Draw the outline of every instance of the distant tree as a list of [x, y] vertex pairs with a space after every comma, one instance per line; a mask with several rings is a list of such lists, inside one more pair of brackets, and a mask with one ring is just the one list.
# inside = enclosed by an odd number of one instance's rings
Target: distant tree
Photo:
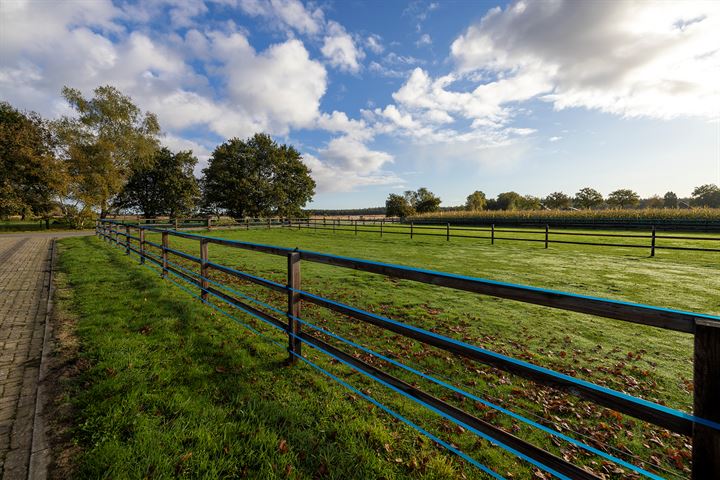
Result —
[[478, 211], [486, 209], [487, 202], [486, 195], [481, 191], [475, 191], [467, 197], [465, 207], [466, 210], [473, 211]]
[[578, 191], [575, 196], [574, 200], [574, 204], [579, 208], [590, 209], [598, 206], [603, 203], [603, 198], [599, 191], [589, 187], [585, 187]]
[[713, 184], [705, 184], [694, 189], [692, 193], [692, 201], [693, 205], [697, 206], [717, 208], [720, 207], [720, 187]]
[[198, 161], [193, 155], [191, 151], [185, 151], [174, 153], [165, 147], [156, 152], [150, 165], [137, 169], [130, 178], [115, 202], [116, 207], [139, 210], [144, 216], [149, 218], [167, 214], [171, 217], [190, 213], [194, 208], [199, 197], [200, 191], [193, 170]]
[[496, 201], [498, 209], [503, 210], [515, 210], [520, 208], [520, 204], [522, 199], [521, 195], [513, 191], [500, 193], [497, 197]]
[[465, 201], [465, 210], [469, 210], [473, 212], [480, 210], [485, 210], [485, 206], [487, 205], [487, 198], [485, 198], [485, 194], [479, 190], [477, 190], [472, 193], [468, 195]]
[[544, 200], [544, 205], [551, 209], [566, 209], [570, 207], [572, 203], [571, 197], [562, 192], [553, 192], [547, 196]]
[[203, 206], [214, 206], [237, 218], [248, 216], [256, 217], [273, 215], [288, 216], [302, 215], [302, 208], [314, 196], [315, 182], [310, 176], [310, 170], [302, 161], [301, 155], [293, 146], [279, 145], [267, 134], [256, 134], [247, 140], [233, 138], [219, 146], [213, 152], [208, 165], [203, 171]]
[[609, 205], [621, 208], [621, 209], [630, 206], [636, 206], [639, 202], [639, 195], [635, 192], [629, 189], [618, 189], [618, 190], [611, 192], [608, 197], [607, 202]]
[[61, 93], [76, 113], [78, 117], [64, 117], [54, 125], [63, 150], [70, 179], [70, 195], [84, 210], [94, 206], [100, 209], [101, 217], [105, 216], [114, 198], [122, 189], [133, 172], [149, 165], [159, 145], [158, 136], [160, 129], [156, 116], [148, 112], [144, 113], [133, 103], [132, 99], [110, 85], [95, 88], [93, 98], [85, 99], [79, 90], [64, 87]]
[[517, 207], [522, 210], [537, 210], [541, 209], [541, 199], [537, 197], [530, 195], [525, 195], [520, 198], [517, 203]]
[[49, 224], [49, 217], [57, 203], [57, 197], [64, 192], [67, 177], [62, 164], [54, 154], [54, 141], [49, 124], [34, 112], [24, 113], [19, 111], [6, 102], [0, 102], [0, 217], [18, 213], [24, 217], [30, 213], [43, 217]]
[[669, 191], [664, 195], [663, 200], [663, 206], [666, 208], [677, 208], [678, 206], [678, 199], [677, 195], [673, 192]]
[[489, 210], [493, 211], [500, 210], [500, 207], [497, 201], [497, 199], [493, 198], [489, 198], [488, 200], [487, 198], [486, 208]]
[[415, 214], [415, 211], [405, 195], [394, 194], [390, 194], [386, 201], [386, 217], [407, 217]]
[[409, 191], [404, 193], [409, 197], [414, 208], [417, 213], [428, 213], [437, 211], [442, 200], [427, 189], [428, 188], [423, 187], [414, 192]]
[[662, 208], [664, 205], [664, 200], [658, 195], [654, 195], [649, 198], [645, 200], [644, 201], [644, 207], [647, 208], [653, 208], [651, 209]]

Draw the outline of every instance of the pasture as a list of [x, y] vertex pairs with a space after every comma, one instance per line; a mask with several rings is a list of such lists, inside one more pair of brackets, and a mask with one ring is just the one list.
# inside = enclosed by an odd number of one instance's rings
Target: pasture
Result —
[[[122, 254], [93, 238], [61, 241], [61, 267], [72, 292], [64, 305], [84, 319], [77, 331], [93, 366], [83, 377], [89, 388], [78, 390], [77, 404], [83, 420], [78, 439], [84, 448], [79, 469], [88, 478], [107, 469], [112, 476], [185, 475], [212, 477], [240, 475], [244, 466], [260, 478], [405, 478], [486, 478], [483, 472], [438, 448], [355, 394], [302, 364], [287, 368], [281, 364], [288, 353], [242, 328]], [[692, 339], [689, 335], [579, 314], [322, 265], [302, 263], [302, 289], [413, 325], [684, 411], [692, 410]], [[329, 253], [703, 313], [720, 314], [718, 252], [661, 251], [652, 259], [644, 249], [542, 244], [508, 241], [491, 245], [484, 240], [378, 235], [372, 232], [271, 229], [208, 231], [213, 236]], [[474, 394], [668, 478], [688, 476], [689, 439], [491, 368], [473, 364], [366, 324], [360, 324], [305, 303], [301, 314], [314, 324], [449, 381]], [[384, 389], [308, 348], [303, 353], [323, 368], [460, 448], [502, 475], [523, 478], [542, 475], [531, 466]], [[458, 398], [430, 384], [422, 387], [517, 435], [610, 478], [628, 478], [629, 472], [476, 403]], [[210, 260], [281, 283], [286, 281], [285, 259], [211, 244]], [[286, 297], [213, 271], [209, 277], [283, 310]], [[288, 338], [235, 311], [236, 317], [284, 346]], [[197, 242], [171, 237], [171, 247], [197, 256]], [[171, 260], [185, 269], [197, 267], [174, 255]], [[385, 362], [365, 356], [368, 363], [393, 368]], [[404, 372], [392, 370], [398, 377], [417, 382]], [[146, 239], [160, 244], [159, 235], [147, 233]], [[122, 459], [146, 456], [132, 464]]]

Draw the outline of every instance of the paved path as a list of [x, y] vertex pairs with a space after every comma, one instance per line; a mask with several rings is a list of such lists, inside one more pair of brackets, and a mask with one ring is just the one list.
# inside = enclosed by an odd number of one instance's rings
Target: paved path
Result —
[[[33, 438], [33, 426], [36, 420], [36, 407], [42, 410], [42, 402], [36, 402], [43, 349], [50, 282], [51, 252], [54, 238], [64, 236], [74, 236], [79, 233], [87, 236], [86, 232], [53, 232], [55, 233], [0, 234], [0, 479], [5, 480], [27, 479], [30, 470], [37, 479], [45, 476], [43, 466], [35, 464], [36, 460], [44, 455], [39, 451], [32, 451], [44, 448], [44, 438]], [[32, 453], [33, 467], [30, 467]]]

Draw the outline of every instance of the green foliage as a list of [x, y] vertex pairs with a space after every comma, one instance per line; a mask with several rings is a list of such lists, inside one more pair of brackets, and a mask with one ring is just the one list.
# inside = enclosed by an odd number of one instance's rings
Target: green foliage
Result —
[[69, 196], [78, 208], [99, 207], [102, 217], [106, 214], [114, 197], [119, 194], [133, 171], [147, 167], [159, 145], [158, 138], [160, 127], [154, 114], [142, 112], [128, 97], [112, 86], [103, 86], [95, 89], [93, 98], [86, 100], [78, 90], [66, 87], [62, 91], [63, 95], [77, 114], [77, 118], [66, 117], [55, 123], [56, 131], [64, 152], [67, 168], [71, 178]]
[[589, 187], [585, 187], [578, 191], [575, 196], [574, 201], [575, 206], [579, 208], [590, 209], [598, 206], [603, 203], [603, 197], [601, 193], [596, 190]]
[[522, 196], [516, 192], [511, 191], [501, 193], [497, 196], [496, 203], [496, 207], [501, 210], [515, 210], [521, 208]]
[[298, 216], [302, 214], [302, 209], [314, 196], [315, 182], [310, 176], [310, 171], [301, 160], [301, 155], [293, 146], [279, 145], [267, 134], [257, 134], [245, 141], [234, 138], [217, 147], [212, 154], [209, 165], [203, 171], [203, 209], [217, 213], [222, 210], [235, 218], [277, 215], [282, 216]]
[[625, 208], [629, 206], [636, 206], [639, 202], [639, 195], [635, 192], [629, 189], [619, 189], [610, 193], [607, 199], [607, 203], [612, 206], [621, 208]]
[[435, 219], [442, 222], [450, 222], [454, 220], [468, 222], [475, 220], [482, 222], [487, 222], [494, 219], [525, 220], [543, 223], [554, 220], [591, 220], [596, 222], [624, 220], [633, 221], [642, 221], [646, 222], [655, 220], [659, 222], [678, 220], [701, 220], [720, 221], [720, 208], [669, 209], [663, 208], [661, 209], [614, 209], [570, 211], [566, 210], [512, 211], [488, 211], [470, 212], [464, 211], [440, 212], [412, 217], [418, 220], [428, 220]]
[[175, 153], [166, 148], [162, 148], [155, 153], [150, 164], [139, 168], [132, 174], [115, 203], [117, 207], [125, 209], [135, 209], [141, 211], [145, 217], [151, 218], [161, 215], [167, 215], [174, 217], [191, 213], [197, 202], [200, 192], [198, 183], [192, 171], [198, 161], [191, 151], [186, 151]]
[[550, 209], [568, 209], [572, 204], [572, 198], [566, 194], [562, 192], [553, 192], [547, 196], [544, 200], [544, 205]]
[[404, 218], [415, 214], [415, 211], [405, 195], [394, 194], [390, 194], [386, 201], [386, 217], [400, 217]]
[[673, 192], [671, 191], [667, 191], [669, 192], [666, 192], [663, 198], [663, 206], [666, 208], [677, 208], [678, 206], [678, 199], [677, 195]]
[[466, 210], [473, 211], [477, 211], [486, 209], [487, 201], [486, 196], [484, 192], [480, 191], [475, 191], [467, 197], [465, 206]]
[[692, 193], [693, 204], [697, 206], [716, 208], [720, 207], [720, 187], [713, 184], [705, 184], [694, 189]]
[[524, 195], [518, 202], [518, 208], [522, 210], [541, 210], [541, 199], [537, 197], [530, 195]]
[[418, 214], [438, 211], [441, 202], [440, 198], [436, 196], [426, 188], [422, 187], [415, 191], [406, 191], [405, 196]]
[[0, 216], [19, 214], [25, 216], [31, 212], [47, 219], [55, 205], [56, 197], [64, 191], [67, 178], [62, 164], [53, 153], [53, 140], [49, 126], [39, 115], [33, 112], [25, 113], [19, 111], [5, 102], [0, 102]]

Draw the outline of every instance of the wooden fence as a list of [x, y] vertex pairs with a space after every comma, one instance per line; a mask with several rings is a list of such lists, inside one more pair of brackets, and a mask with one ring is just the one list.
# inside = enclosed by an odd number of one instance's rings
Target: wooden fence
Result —
[[[545, 471], [560, 478], [596, 479], [601, 477], [470, 414], [356, 357], [318, 337], [314, 331], [328, 332], [307, 321], [301, 314], [301, 303], [307, 302], [356, 320], [376, 326], [474, 362], [479, 362], [582, 398], [613, 410], [692, 438], [692, 476], [695, 480], [720, 478], [720, 317], [494, 281], [483, 279], [308, 251], [232, 240], [153, 226], [102, 220], [96, 224], [97, 235], [158, 268], [164, 278], [172, 275], [196, 288], [201, 300], [226, 303], [285, 332], [288, 337], [288, 351], [292, 362], [305, 358], [302, 353], [303, 345], [308, 345], [437, 413], [447, 419], [507, 450]], [[452, 289], [585, 314], [681, 332], [694, 336], [694, 413], [690, 414], [676, 410], [586, 381], [379, 315], [302, 290], [300, 271], [303, 261], [350, 269]], [[214, 262], [209, 257], [208, 244], [213, 244], [279, 256], [287, 258], [287, 284], [282, 284]], [[228, 293], [223, 285], [208, 278], [211, 270], [287, 295], [287, 310], [270, 313], [247, 302], [253, 298]], [[621, 465], [637, 474], [652, 478], [662, 478], [657, 475], [499, 407], [493, 406], [517, 419]], [[351, 340], [336, 338], [443, 386], [490, 405], [484, 400], [370, 350]], [[197, 255], [171, 248], [170, 237], [177, 237], [198, 242]], [[183, 268], [174, 262], [176, 256], [197, 265], [197, 271]], [[149, 241], [145, 232], [160, 234], [161, 243]]]
[[[546, 249], [552, 244], [563, 244], [642, 249], [647, 249], [651, 256], [655, 256], [656, 250], [670, 250], [716, 252], [720, 253], [720, 236], [695, 236], [667, 234], [652, 226], [647, 233], [619, 233], [575, 232], [546, 225], [539, 229], [519, 229], [497, 228], [494, 224], [487, 228], [459, 226], [448, 223], [441, 225], [435, 225], [395, 222], [391, 224], [381, 221], [370, 221], [326, 219], [288, 219], [281, 225], [292, 228], [355, 233], [372, 233], [382, 237], [386, 235], [406, 236], [411, 239], [417, 236], [427, 236], [442, 237], [449, 241], [453, 239], [485, 239], [492, 245], [501, 241], [542, 243]], [[568, 240], [567, 237], [580, 237], [606, 239], [631, 239], [635, 242], [642, 238], [645, 243], [620, 243], [604, 241], [586, 241]], [[711, 245], [706, 248], [662, 244], [663, 240], [676, 240], [695, 241]], [[526, 237], [506, 236], [509, 234], [524, 234]]]

